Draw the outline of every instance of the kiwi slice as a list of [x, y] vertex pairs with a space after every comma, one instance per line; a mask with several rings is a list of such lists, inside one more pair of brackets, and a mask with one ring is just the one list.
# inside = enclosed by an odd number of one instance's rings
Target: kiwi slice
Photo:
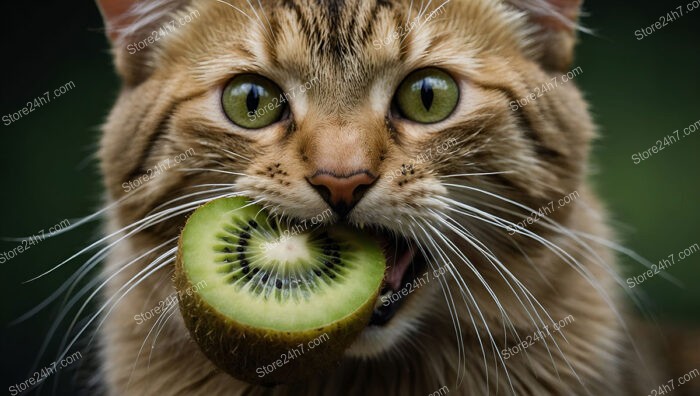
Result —
[[197, 209], [190, 217], [180, 236], [174, 281], [179, 295], [180, 307], [186, 326], [204, 354], [220, 368], [236, 378], [259, 384], [274, 384], [295, 382], [331, 366], [340, 360], [344, 351], [368, 323], [384, 276], [385, 258], [377, 242], [356, 230], [341, 226], [334, 226], [300, 231], [300, 225], [292, 228], [269, 217], [262, 208], [243, 197], [217, 199]]

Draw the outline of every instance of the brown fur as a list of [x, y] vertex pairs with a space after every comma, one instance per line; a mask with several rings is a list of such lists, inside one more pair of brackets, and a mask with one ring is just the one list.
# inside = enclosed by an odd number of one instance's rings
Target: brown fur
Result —
[[[144, 217], [160, 204], [199, 190], [190, 187], [205, 183], [231, 183], [278, 213], [297, 218], [310, 218], [328, 207], [304, 179], [319, 169], [331, 168], [341, 173], [362, 167], [379, 176], [400, 168], [427, 149], [454, 137], [459, 143], [452, 152], [416, 166], [414, 172], [392, 180], [380, 177], [351, 214], [350, 223], [379, 226], [410, 237], [409, 228], [421, 235], [416, 218], [435, 226], [469, 258], [475, 270], [441, 241], [443, 250], [461, 276], [448, 278], [465, 352], [459, 354], [450, 309], [437, 282], [416, 291], [375, 340], [366, 334], [336, 369], [297, 385], [261, 388], [242, 383], [217, 370], [197, 349], [177, 312], [165, 323], [151, 352], [152, 334], [138, 360], [139, 350], [156, 320], [138, 326], [132, 317], [153, 307], [173, 292], [170, 265], [145, 278], [118, 303], [102, 328], [103, 369], [110, 395], [229, 395], [427, 395], [445, 386], [455, 395], [485, 394], [642, 395], [672, 376], [640, 361], [623, 322], [637, 338], [633, 324], [616, 316], [626, 317], [620, 285], [616, 284], [612, 253], [598, 244], [553, 227], [553, 220], [570, 230], [613, 239], [605, 224], [605, 212], [586, 184], [588, 147], [595, 134], [587, 109], [573, 81], [563, 85], [514, 112], [508, 102], [526, 96], [535, 87], [566, 72], [571, 65], [577, 2], [556, 1], [563, 16], [534, 14], [522, 1], [453, 0], [443, 6], [446, 11], [406, 36], [378, 49], [371, 45], [417, 14], [422, 4], [405, 1], [353, 1], [304, 4], [300, 1], [262, 1], [262, 7], [231, 1], [241, 12], [218, 1], [164, 2], [163, 8], [183, 15], [197, 9], [200, 16], [137, 54], [127, 54], [125, 44], [143, 39], [161, 22], [172, 19], [166, 12], [152, 23], [128, 30], [139, 19], [105, 12], [114, 46], [116, 65], [125, 85], [104, 129], [100, 158], [110, 202], [124, 198], [109, 219], [108, 231], [115, 231]], [[291, 100], [292, 119], [258, 131], [245, 131], [228, 122], [219, 107], [220, 89], [233, 75], [244, 72], [265, 75], [286, 90], [317, 79], [311, 90]], [[448, 70], [460, 84], [461, 100], [456, 112], [443, 123], [418, 125], [387, 116], [391, 98], [399, 82], [411, 71], [428, 65]], [[452, 216], [496, 255], [556, 322], [571, 314], [576, 320], [549, 340], [534, 345], [506, 361], [507, 375], [497, 357], [501, 349], [518, 343], [480, 277], [488, 284], [521, 338], [534, 333], [531, 302], [478, 251], [437, 219], [440, 214]], [[536, 209], [577, 190], [580, 198], [527, 228], [559, 247], [582, 265], [578, 271], [542, 243], [448, 210], [442, 195], [518, 223], [530, 213], [479, 192], [450, 187], [446, 183], [478, 187]], [[149, 227], [116, 245], [104, 272], [112, 275], [126, 260], [178, 235], [185, 214]], [[196, 156], [128, 194], [121, 187], [163, 160], [192, 148]], [[110, 298], [149, 261], [145, 260], [112, 278], [104, 297]], [[440, 176], [483, 172], [508, 172], [503, 174], [446, 178]], [[243, 175], [198, 171], [194, 168], [216, 169]], [[474, 300], [485, 317], [479, 319]]]

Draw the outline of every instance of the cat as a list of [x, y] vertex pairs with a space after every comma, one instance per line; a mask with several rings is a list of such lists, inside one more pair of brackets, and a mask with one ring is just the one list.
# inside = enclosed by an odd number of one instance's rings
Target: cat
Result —
[[[597, 133], [575, 80], [573, 57], [581, 0], [447, 0], [443, 2], [399, 0], [323, 1], [158, 0], [152, 1], [98, 0], [123, 88], [103, 128], [99, 157], [110, 210], [105, 230], [113, 246], [103, 270], [107, 283], [102, 299], [109, 310], [100, 329], [101, 369], [108, 395], [470, 395], [481, 394], [558, 395], [644, 395], [673, 376], [660, 351], [643, 340], [647, 333], [629, 314], [612, 247], [615, 236], [606, 224], [607, 212], [587, 183], [590, 145]], [[324, 219], [400, 235], [425, 262], [426, 282], [418, 284], [395, 311], [378, 319], [365, 329], [336, 368], [297, 384], [262, 387], [239, 381], [216, 368], [193, 343], [173, 300], [172, 270], [176, 239], [189, 213], [209, 199], [245, 194], [286, 218], [307, 219], [332, 208], [334, 215]], [[236, 75], [258, 75], [278, 86], [286, 99], [258, 117], [273, 113], [272, 122], [258, 128], [244, 128], [222, 111], [222, 90]], [[421, 84], [453, 81], [458, 94], [453, 110], [436, 121], [406, 112], [396, 91], [403, 81], [422, 69], [431, 76]], [[435, 85], [419, 91], [423, 107], [431, 109], [434, 98]], [[396, 275], [399, 282], [417, 267]], [[315, 183], [319, 173], [329, 176]]]

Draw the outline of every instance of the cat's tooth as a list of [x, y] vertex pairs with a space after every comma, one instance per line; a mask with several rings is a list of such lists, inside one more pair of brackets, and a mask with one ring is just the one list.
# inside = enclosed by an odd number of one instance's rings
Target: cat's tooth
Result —
[[362, 230], [364, 229], [365, 225], [365, 223], [364, 222], [360, 222], [359, 224], [359, 228]]

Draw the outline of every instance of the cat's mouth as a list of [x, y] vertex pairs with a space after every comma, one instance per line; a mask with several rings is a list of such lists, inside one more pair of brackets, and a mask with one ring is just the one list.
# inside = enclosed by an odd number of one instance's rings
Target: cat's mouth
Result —
[[423, 278], [426, 267], [426, 260], [420, 248], [415, 241], [391, 234], [382, 230], [371, 230], [371, 234], [380, 243], [386, 259], [386, 271], [383, 286], [375, 304], [369, 326], [382, 326], [387, 324], [395, 315], [405, 300], [422, 285], [426, 282], [416, 282]]

